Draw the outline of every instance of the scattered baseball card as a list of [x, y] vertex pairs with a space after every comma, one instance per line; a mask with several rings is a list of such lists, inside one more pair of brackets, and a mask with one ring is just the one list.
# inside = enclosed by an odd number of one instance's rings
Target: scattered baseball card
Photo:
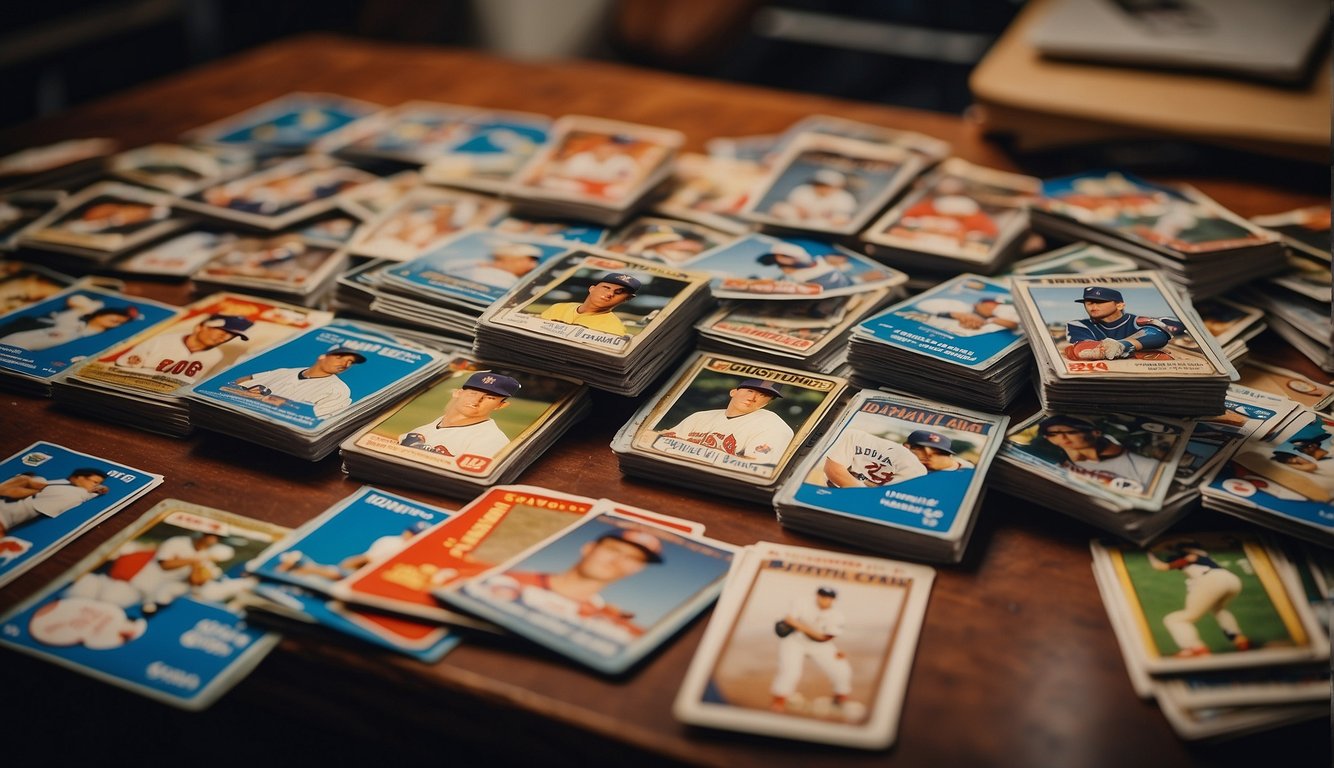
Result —
[[962, 558], [975, 522], [988, 467], [1002, 443], [1008, 418], [865, 390], [853, 397], [838, 419], [798, 465], [773, 500], [783, 526], [885, 554], [943, 562], [957, 562]]
[[571, 246], [598, 246], [606, 240], [610, 232], [609, 228], [582, 221], [524, 218], [511, 215], [505, 215], [489, 223], [489, 228], [503, 235], [523, 239], [537, 239], [561, 242]]
[[102, 263], [120, 254], [168, 234], [186, 225], [185, 219], [172, 216], [171, 199], [162, 194], [118, 182], [103, 182], [86, 188], [65, 200], [53, 210], [26, 227], [18, 238], [21, 246], [64, 253]]
[[1315, 381], [1300, 373], [1250, 357], [1238, 367], [1240, 378], [1237, 383], [1248, 388], [1262, 390], [1294, 401], [1307, 408], [1318, 411], [1326, 409], [1334, 400], [1334, 386]]
[[669, 219], [645, 216], [634, 219], [612, 235], [603, 246], [608, 251], [647, 259], [675, 266], [681, 266], [693, 260], [702, 253], [715, 249], [733, 240], [735, 236], [702, 225]]
[[36, 442], [0, 463], [0, 527], [0, 587], [44, 559], [68, 542], [161, 484], [162, 476], [46, 442]]
[[108, 163], [108, 171], [120, 179], [181, 197], [248, 172], [253, 167], [254, 159], [250, 153], [236, 148], [220, 146], [191, 146], [158, 143], [149, 145], [115, 155]]
[[72, 277], [46, 268], [39, 265], [18, 261], [0, 260], [0, 314], [14, 312], [49, 298], [72, 285], [76, 280]]
[[689, 269], [708, 273], [713, 276], [712, 292], [717, 298], [795, 300], [850, 294], [900, 286], [906, 282], [907, 276], [897, 270], [880, 264], [840, 246], [821, 240], [792, 237], [780, 238], [754, 232], [686, 264]]
[[[1218, 297], [1197, 302], [1193, 305], [1206, 328], [1230, 361], [1238, 361], [1249, 352], [1246, 342], [1260, 334], [1267, 328], [1264, 311], [1259, 308], [1243, 304], [1227, 298]], [[1193, 339], [1183, 335], [1174, 337], [1171, 344], [1192, 349], [1198, 348]]]
[[290, 301], [307, 306], [318, 305], [347, 263], [347, 254], [336, 246], [317, 244], [290, 230], [265, 237], [246, 236], [225, 239], [213, 251], [207, 262], [193, 273], [192, 280], [197, 293], [224, 290], [238, 290], [283, 301]]
[[116, 261], [114, 265], [115, 272], [132, 276], [153, 276], [173, 278], [188, 278], [214, 257], [224, 245], [235, 242], [237, 236], [232, 233], [215, 231], [211, 229], [191, 228]]
[[1284, 665], [1201, 673], [1162, 678], [1156, 686], [1158, 695], [1170, 697], [1182, 709], [1206, 709], [1222, 707], [1253, 707], [1259, 705], [1277, 705], [1299, 703], [1328, 703], [1331, 696], [1330, 671], [1327, 665]]
[[615, 514], [612, 503], [602, 500], [577, 524], [483, 574], [457, 582], [433, 593], [448, 605], [482, 617], [572, 659], [607, 674], [621, 674], [667, 640], [717, 598], [736, 548], [718, 541], [676, 533]]
[[99, 168], [103, 164], [104, 158], [117, 150], [117, 143], [110, 139], [100, 138], [66, 140], [29, 148], [0, 157], [0, 190], [8, 191], [23, 188], [34, 188], [52, 180], [77, 176]]
[[897, 147], [911, 152], [920, 158], [927, 167], [935, 165], [948, 157], [952, 148], [948, 142], [917, 132], [891, 128], [828, 115], [809, 115], [790, 126], [778, 140], [771, 152], [771, 157], [775, 157], [790, 144], [799, 140], [803, 135], [811, 133]]
[[301, 152], [318, 140], [380, 109], [378, 105], [330, 94], [308, 93], [292, 93], [216, 122], [189, 131], [182, 139], [194, 142], [248, 148], [261, 152]]
[[742, 560], [730, 576], [672, 708], [678, 720], [695, 725], [868, 749], [883, 749], [893, 744], [918, 638], [935, 572], [921, 565], [759, 542], [737, 556]]
[[420, 173], [414, 170], [407, 170], [374, 180], [350, 190], [337, 198], [337, 205], [339, 209], [363, 221], [370, 221], [377, 218], [411, 192], [422, 187]]
[[357, 237], [349, 244], [349, 251], [361, 256], [399, 261], [408, 261], [434, 248], [461, 230], [481, 226], [495, 217], [505, 207], [500, 202], [468, 193], [430, 188], [422, 188], [409, 193], [359, 230]]
[[1186, 451], [1176, 471], [1176, 480], [1196, 485], [1203, 474], [1231, 455], [1238, 444], [1254, 435], [1266, 437], [1281, 427], [1300, 406], [1295, 402], [1257, 390], [1248, 389], [1234, 384], [1229, 388], [1225, 406], [1227, 410], [1220, 416], [1197, 420], [1189, 438]]
[[0, 644], [176, 707], [203, 710], [249, 673], [278, 642], [279, 636], [250, 627], [232, 603], [257, 582], [243, 572], [242, 565], [287, 532], [286, 528], [173, 499], [163, 501], [43, 590], [0, 617]]
[[1139, 265], [1132, 259], [1097, 245], [1079, 242], [1015, 262], [1006, 272], [1005, 276], [1016, 275], [1036, 276], [1058, 274], [1109, 274], [1140, 270]]
[[1291, 249], [1301, 254], [1329, 264], [1331, 260], [1331, 209], [1323, 205], [1250, 218], [1252, 223], [1278, 234]]
[[438, 244], [407, 263], [388, 266], [380, 272], [384, 285], [429, 300], [433, 300], [479, 312], [505, 295], [539, 265], [571, 249], [564, 244], [475, 230], [462, 233]]
[[767, 173], [763, 165], [756, 161], [688, 153], [683, 153], [677, 158], [671, 190], [663, 200], [654, 204], [654, 211], [670, 217], [699, 223], [716, 230], [738, 235], [748, 230], [751, 224], [739, 217], [754, 187], [766, 177]]
[[180, 208], [214, 218], [268, 230], [280, 229], [329, 210], [338, 205], [338, 196], [377, 180], [374, 175], [337, 162], [325, 156], [309, 155], [295, 158], [224, 183], [208, 187], [177, 200], [173, 203]]

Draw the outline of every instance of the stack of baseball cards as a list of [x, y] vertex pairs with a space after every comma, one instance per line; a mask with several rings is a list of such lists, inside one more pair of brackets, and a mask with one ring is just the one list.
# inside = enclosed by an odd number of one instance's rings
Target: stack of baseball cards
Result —
[[130, 504], [162, 483], [162, 476], [105, 459], [74, 451], [56, 444], [38, 441], [0, 463], [0, 587], [49, 556], [68, 542]]
[[503, 195], [512, 200], [515, 213], [525, 216], [581, 219], [609, 226], [620, 224], [649, 201], [650, 195], [670, 180], [675, 156], [684, 142], [683, 134], [665, 129], [582, 116], [564, 116], [553, 122], [548, 142], [516, 173], [513, 181], [504, 188]]
[[507, 364], [535, 366], [580, 379], [592, 387], [635, 397], [679, 358], [693, 341], [693, 326], [709, 304], [708, 276], [645, 260], [592, 250], [575, 250], [540, 265], [502, 299], [483, 312], [477, 326], [474, 353], [478, 359]]
[[838, 404], [846, 387], [845, 379], [719, 355], [697, 354], [689, 360], [679, 374], [648, 399], [618, 432], [611, 443], [622, 472], [674, 484], [708, 488], [711, 493], [767, 503], [804, 446]]
[[682, 153], [676, 160], [672, 185], [666, 197], [653, 205], [652, 211], [678, 219], [699, 223], [716, 230], [739, 234], [748, 231], [752, 225], [738, 216], [751, 194], [751, 189], [766, 176], [765, 167], [755, 160], [688, 153]]
[[1227, 409], [1221, 416], [1196, 420], [1176, 476], [1178, 482], [1195, 486], [1199, 485], [1201, 478], [1233, 454], [1242, 442], [1252, 437], [1267, 438], [1278, 433], [1300, 407], [1297, 402], [1259, 390], [1251, 389], [1234, 384], [1229, 389], [1225, 404]]
[[315, 461], [331, 453], [343, 439], [380, 409], [430, 380], [446, 366], [449, 358], [445, 354], [341, 321], [308, 330], [191, 385], [188, 395], [193, 426], [227, 434]]
[[102, 182], [88, 187], [64, 199], [54, 208], [22, 229], [17, 235], [17, 244], [22, 248], [43, 252], [43, 263], [52, 266], [66, 266], [72, 271], [85, 272], [105, 266], [119, 257], [187, 226], [188, 218], [173, 214], [171, 197], [166, 194], [119, 182]]
[[1139, 266], [1133, 259], [1100, 246], [1088, 243], [1077, 242], [1014, 262], [1002, 275], [1007, 276], [1018, 275], [1083, 274], [1106, 274], [1140, 270]]
[[1018, 253], [1029, 230], [1026, 203], [1038, 195], [1042, 184], [1037, 178], [984, 168], [952, 157], [916, 183], [913, 190], [860, 235], [868, 253], [880, 260], [912, 271], [996, 273]]
[[315, 242], [296, 231], [287, 231], [270, 236], [249, 236], [226, 240], [219, 244], [207, 261], [191, 275], [196, 293], [235, 290], [279, 301], [311, 306], [321, 305], [334, 285], [337, 276], [347, 265], [347, 254], [335, 244]]
[[604, 498], [582, 520], [491, 569], [432, 592], [444, 604], [485, 619], [575, 661], [609, 675], [622, 674], [671, 637], [715, 600], [727, 575], [736, 547], [701, 536], [698, 532], [658, 526]]
[[926, 566], [759, 541], [739, 554], [672, 708], [676, 718], [691, 725], [867, 749], [883, 749], [893, 744], [935, 572]]
[[869, 387], [886, 387], [945, 402], [965, 404], [995, 413], [1003, 412], [1026, 385], [1031, 373], [1032, 355], [1019, 321], [1009, 287], [1002, 281], [965, 273], [893, 306], [855, 326], [850, 337], [848, 358], [854, 383]]
[[264, 580], [254, 588], [255, 599], [246, 604], [247, 612], [260, 612], [256, 619], [278, 617], [284, 628], [301, 625], [320, 627], [433, 664], [460, 643], [459, 634], [437, 624], [375, 612], [346, 604], [329, 597], [333, 585], [363, 567], [380, 562], [407, 547], [417, 535], [448, 519], [453, 512], [367, 486], [363, 487], [276, 542], [246, 564], [246, 570]]
[[1162, 270], [1174, 283], [1186, 289], [1192, 298], [1207, 298], [1281, 270], [1283, 245], [1278, 236], [1235, 215], [1193, 188], [1161, 186], [1123, 173], [1102, 171], [1048, 180], [1042, 183], [1042, 196], [1031, 204], [1030, 217], [1033, 228], [1041, 234], [1067, 240], [1087, 240], [1133, 256], [1144, 267]]
[[[1018, 276], [1011, 278], [1013, 297], [1021, 325], [1033, 349], [1040, 380], [1039, 397], [1044, 408], [1059, 411], [1121, 411], [1186, 416], [1210, 416], [1222, 413], [1227, 386], [1239, 377], [1194, 309], [1155, 270], [1117, 274], [1054, 276]], [[1170, 344], [1180, 337], [1188, 337], [1190, 343]]]
[[175, 199], [173, 206], [215, 220], [251, 228], [272, 231], [283, 229], [331, 210], [337, 206], [341, 197], [377, 181], [378, 177], [323, 155], [303, 155]]
[[172, 280], [185, 280], [201, 268], [225, 245], [237, 241], [238, 235], [211, 225], [193, 224], [164, 239], [158, 241], [116, 260], [110, 267], [118, 274], [134, 277], [148, 277]]
[[1331, 290], [1330, 214], [1329, 208], [1308, 208], [1252, 219], [1253, 223], [1269, 228], [1281, 236], [1288, 247], [1287, 270], [1263, 283], [1250, 285], [1243, 295], [1265, 309], [1276, 332], [1325, 371], [1334, 371], [1334, 328], [1330, 316]]
[[420, 187], [410, 191], [360, 228], [347, 247], [354, 254], [363, 257], [387, 259], [400, 262], [412, 260], [463, 229], [483, 226], [505, 210], [505, 205], [497, 200], [455, 190], [447, 190], [430, 187]]
[[702, 253], [721, 247], [735, 239], [734, 234], [695, 223], [654, 216], [638, 216], [611, 234], [602, 246], [609, 251], [647, 259], [675, 266], [680, 266], [690, 262]]
[[81, 183], [104, 168], [107, 157], [118, 149], [117, 142], [105, 137], [67, 140], [29, 148], [0, 157], [0, 193], [37, 190], [66, 189]]
[[1303, 589], [1300, 570], [1309, 567], [1297, 552], [1295, 561], [1269, 538], [1253, 532], [1194, 532], [1167, 536], [1145, 549], [1097, 541], [1091, 543], [1094, 574], [1135, 690], [1143, 699], [1155, 698], [1174, 730], [1184, 739], [1225, 738], [1309, 719], [1329, 717], [1328, 639]]
[[381, 109], [379, 105], [332, 94], [294, 92], [217, 121], [188, 131], [181, 138], [188, 142], [246, 149], [260, 156], [304, 152], [318, 141]]
[[236, 177], [253, 169], [255, 158], [250, 152], [236, 147], [155, 143], [117, 154], [108, 161], [107, 172], [116, 178], [180, 197]]
[[510, 482], [588, 412], [588, 389], [578, 381], [525, 369], [487, 366], [460, 356], [449, 363], [449, 371], [428, 388], [388, 410], [341, 444], [343, 466], [348, 475], [406, 487], [420, 488], [451, 497], [472, 498], [488, 486]]
[[96, 418], [173, 436], [185, 436], [192, 432], [187, 401], [181, 395], [186, 388], [258, 351], [332, 320], [332, 314], [239, 294], [214, 294], [188, 306], [172, 321], [159, 324], [90, 359], [82, 361], [58, 378], [53, 387], [53, 397], [64, 406]]
[[[1235, 364], [1251, 352], [1247, 343], [1268, 328], [1263, 309], [1222, 297], [1217, 297], [1196, 302], [1194, 306], [1204, 325], [1228, 360]], [[1183, 335], [1173, 337], [1168, 347], [1198, 348], [1192, 338]]]
[[1059, 511], [1132, 541], [1144, 543], [1168, 528], [1193, 508], [1199, 497], [1196, 488], [1176, 481], [1194, 422], [1126, 414], [1063, 412], [1040, 412], [1014, 426], [1006, 437], [991, 477], [991, 486], [1049, 509]]
[[897, 288], [908, 282], [905, 274], [827, 240], [792, 236], [781, 237], [751, 233], [685, 264], [690, 269], [706, 272], [713, 276], [712, 291], [717, 298], [740, 300], [793, 300], [814, 299], [866, 292], [881, 288]]
[[142, 330], [154, 328], [174, 318], [180, 310], [176, 307], [96, 287], [81, 281], [38, 302], [20, 307], [0, 316], [0, 385], [30, 393], [49, 397], [53, 379], [80, 362], [124, 341]]
[[193, 710], [204, 709], [248, 674], [278, 642], [279, 636], [250, 626], [238, 608], [240, 597], [258, 581], [242, 571], [245, 563], [287, 532], [286, 528], [169, 498], [159, 504], [38, 593], [0, 617], [0, 645], [45, 660], [173, 706]]
[[963, 556], [977, 517], [986, 473], [1002, 443], [1009, 418], [873, 391], [862, 391], [851, 400], [838, 419], [798, 465], [775, 496], [773, 503], [782, 526], [882, 554], [936, 562], [958, 562]]

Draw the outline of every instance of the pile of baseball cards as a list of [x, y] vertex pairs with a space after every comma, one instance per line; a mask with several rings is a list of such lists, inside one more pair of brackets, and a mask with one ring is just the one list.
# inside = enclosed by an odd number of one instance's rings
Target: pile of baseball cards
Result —
[[814, 432], [837, 406], [847, 385], [844, 379], [717, 355], [697, 354], [657, 393], [645, 399], [644, 404], [618, 432], [610, 445], [624, 473], [679, 485], [708, 487], [710, 492], [767, 504]]
[[[1204, 325], [1228, 360], [1235, 364], [1246, 357], [1250, 351], [1247, 342], [1269, 328], [1265, 321], [1266, 314], [1263, 309], [1222, 297], [1217, 297], [1196, 302], [1194, 306]], [[1198, 346], [1193, 339], [1186, 335], [1174, 336], [1169, 343], [1169, 348], [1174, 347], [1198, 350]]]
[[1330, 320], [1331, 275], [1330, 209], [1320, 207], [1302, 209], [1252, 219], [1252, 223], [1271, 229], [1282, 237], [1288, 250], [1287, 269], [1264, 283], [1252, 284], [1243, 295], [1262, 307], [1271, 316], [1271, 323], [1278, 334], [1324, 370], [1334, 372], [1334, 328]]
[[855, 395], [833, 425], [798, 465], [773, 499], [778, 518], [785, 527], [876, 552], [935, 562], [957, 562], [962, 558], [977, 517], [987, 471], [1002, 442], [1009, 418], [868, 390]]
[[1032, 354], [1019, 323], [1008, 287], [1002, 282], [966, 273], [894, 305], [858, 325], [850, 336], [848, 357], [854, 383], [869, 387], [879, 386], [979, 408], [998, 413], [1006, 409], [1030, 379]]
[[335, 283], [337, 275], [347, 267], [347, 255], [337, 244], [320, 241], [296, 230], [288, 230], [277, 234], [224, 239], [204, 263], [190, 275], [197, 294], [230, 290], [241, 291], [261, 297], [308, 306], [319, 305]]
[[[868, 749], [882, 749], [893, 744], [935, 570], [926, 566], [759, 541], [740, 552], [672, 708], [677, 718], [693, 725]], [[805, 672], [808, 660], [819, 674]]]
[[[1328, 601], [1328, 554], [1322, 564], [1304, 551], [1279, 547], [1271, 538], [1251, 532], [1201, 532], [1168, 535], [1145, 549], [1097, 541], [1091, 542], [1094, 575], [1136, 692], [1145, 699], [1156, 699], [1174, 730], [1185, 739], [1228, 737], [1329, 715], [1329, 639], [1311, 606]], [[1304, 578], [1323, 584], [1314, 595], [1303, 589]]]
[[79, 272], [97, 269], [142, 246], [179, 230], [189, 223], [186, 217], [172, 213], [173, 198], [168, 195], [128, 184], [108, 181], [89, 186], [65, 198], [41, 217], [26, 225], [16, 237], [18, 247], [41, 252], [43, 263]]

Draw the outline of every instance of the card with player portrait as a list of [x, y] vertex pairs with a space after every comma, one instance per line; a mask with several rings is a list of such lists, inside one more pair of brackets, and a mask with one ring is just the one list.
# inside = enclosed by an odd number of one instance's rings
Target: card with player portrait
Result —
[[166, 235], [186, 225], [186, 220], [172, 215], [170, 198], [162, 194], [118, 182], [102, 182], [86, 188], [61, 202], [56, 208], [27, 226], [18, 237], [21, 246], [85, 255], [103, 260]]
[[421, 188], [410, 192], [360, 229], [348, 247], [352, 253], [362, 256], [400, 261], [408, 261], [434, 248], [462, 230], [481, 226], [503, 211], [506, 206], [496, 200], [462, 192], [432, 188]]
[[56, 444], [39, 441], [0, 462], [0, 587], [49, 556], [68, 542], [161, 484], [164, 477], [99, 457], [77, 452]]
[[155, 143], [117, 154], [109, 160], [108, 171], [120, 179], [162, 191], [178, 197], [187, 195], [204, 187], [223, 182], [249, 171], [254, 166], [254, 158], [250, 153], [237, 148], [220, 146], [191, 146], [176, 144]]
[[149, 275], [174, 278], [187, 278], [197, 271], [214, 256], [223, 245], [234, 242], [238, 237], [233, 233], [190, 227], [181, 233], [149, 246], [115, 262], [113, 268], [118, 273], [133, 275]]
[[894, 742], [903, 701], [935, 571], [926, 566], [759, 541], [746, 550], [730, 576], [676, 698], [672, 711], [679, 720], [694, 725], [868, 749], [883, 749]]
[[182, 138], [187, 141], [247, 148], [264, 152], [300, 152], [321, 138], [381, 109], [378, 105], [337, 95], [299, 92], [283, 96], [226, 118], [188, 131]]
[[252, 588], [257, 579], [244, 574], [242, 564], [287, 532], [287, 528], [170, 498], [160, 503], [41, 591], [0, 617], [0, 644], [170, 705], [190, 710], [203, 710], [248, 674], [278, 642], [279, 636], [249, 626], [239, 608], [238, 597]]
[[653, 205], [653, 210], [666, 216], [699, 223], [717, 230], [739, 235], [750, 229], [750, 223], [738, 217], [753, 188], [768, 175], [763, 165], [753, 160], [705, 155], [694, 153], [683, 153], [676, 160], [671, 189], [665, 198]]
[[903, 285], [908, 279], [904, 273], [830, 242], [802, 237], [777, 237], [756, 233], [752, 233], [687, 263], [689, 269], [705, 272], [713, 276], [712, 292], [717, 298], [798, 300], [850, 294]]
[[901, 148], [820, 134], [805, 134], [795, 137], [774, 161], [768, 177], [756, 185], [740, 213], [742, 217], [778, 230], [796, 230], [836, 236], [852, 235], [864, 228], [867, 222], [911, 182], [925, 166], [920, 158]]
[[406, 263], [386, 266], [380, 273], [383, 284], [421, 298], [482, 309], [495, 303], [538, 266], [559, 255], [569, 252], [570, 247], [564, 244], [482, 230], [469, 230], [440, 242]]
[[486, 572], [434, 592], [437, 597], [452, 607], [478, 615], [567, 657], [608, 674], [621, 674], [665, 641], [712, 602], [722, 588], [735, 548], [722, 542], [673, 532], [615, 514], [609, 501], [600, 500], [586, 519]]
[[1295, 402], [1260, 391], [1234, 385], [1229, 388], [1225, 403], [1226, 411], [1221, 415], [1197, 420], [1188, 440], [1187, 448], [1176, 471], [1176, 479], [1181, 482], [1195, 484], [1203, 474], [1231, 455], [1239, 444], [1254, 435], [1266, 437], [1281, 427], [1300, 406]]
[[0, 314], [16, 311], [46, 299], [67, 288], [75, 282], [75, 278], [46, 268], [40, 265], [4, 259], [0, 259]]
[[336, 247], [315, 244], [292, 232], [282, 232], [266, 237], [245, 236], [226, 240], [216, 247], [207, 262], [193, 273], [192, 277], [197, 291], [236, 289], [313, 304], [347, 262], [347, 253]]
[[1020, 275], [1038, 276], [1056, 274], [1110, 274], [1140, 270], [1139, 264], [1132, 259], [1097, 245], [1077, 242], [1048, 252], [1015, 262], [1004, 272], [1003, 276]]
[[602, 247], [611, 252], [643, 258], [675, 266], [681, 266], [693, 260], [701, 254], [719, 247], [734, 239], [733, 235], [701, 225], [678, 220], [646, 216], [642, 216], [632, 220], [609, 237]]
[[279, 229], [330, 210], [337, 205], [339, 196], [378, 180], [374, 175], [340, 163], [326, 156], [306, 155], [283, 162], [220, 184], [207, 187], [175, 201], [176, 206], [195, 213], [263, 229]]

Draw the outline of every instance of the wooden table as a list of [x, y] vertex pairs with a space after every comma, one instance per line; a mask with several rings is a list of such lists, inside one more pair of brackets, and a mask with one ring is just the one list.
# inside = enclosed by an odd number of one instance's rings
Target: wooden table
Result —
[[[192, 764], [250, 759], [375, 759], [398, 754], [540, 765], [690, 762], [721, 765], [1080, 766], [1252, 765], [1280, 754], [1329, 765], [1328, 723], [1315, 722], [1213, 748], [1179, 742], [1155, 706], [1135, 698], [1093, 580], [1087, 543], [1094, 531], [1063, 516], [996, 495], [988, 500], [964, 564], [941, 568], [924, 625], [895, 748], [871, 753], [692, 729], [675, 722], [669, 707], [706, 623], [698, 620], [623, 679], [606, 679], [514, 641], [463, 645], [434, 667], [323, 635], [293, 635], [247, 680], [205, 715], [183, 714], [16, 654], [2, 653], [8, 708], [19, 711], [19, 751], [187, 757]], [[467, 52], [383, 45], [316, 35], [281, 42], [0, 135], [0, 152], [67, 137], [112, 136], [129, 145], [163, 139], [290, 91], [329, 91], [390, 105], [413, 98], [559, 114], [594, 115], [680, 129], [697, 151], [709, 137], [776, 132], [809, 113], [825, 113], [927, 133], [952, 142], [957, 155], [992, 167], [1014, 168], [1009, 160], [957, 118], [650, 73], [599, 63], [519, 64]], [[0, 591], [0, 610], [32, 593], [162, 498], [174, 497], [288, 525], [300, 524], [359, 487], [341, 475], [337, 457], [311, 464], [227, 437], [205, 433], [183, 442], [70, 416], [45, 401], [0, 392], [0, 455], [10, 455], [39, 437], [167, 475], [165, 485]], [[599, 394], [593, 415], [522, 476], [523, 482], [620, 501], [703, 521], [712, 536], [738, 544], [769, 540], [820, 546], [820, 542], [784, 532], [769, 509], [621, 477], [607, 443], [635, 406], [631, 400]], [[1199, 187], [1245, 216], [1319, 203], [1319, 198], [1224, 178], [1202, 169]], [[182, 285], [132, 283], [131, 292], [181, 302], [186, 296]], [[406, 490], [409, 496], [455, 508], [459, 503]]]

